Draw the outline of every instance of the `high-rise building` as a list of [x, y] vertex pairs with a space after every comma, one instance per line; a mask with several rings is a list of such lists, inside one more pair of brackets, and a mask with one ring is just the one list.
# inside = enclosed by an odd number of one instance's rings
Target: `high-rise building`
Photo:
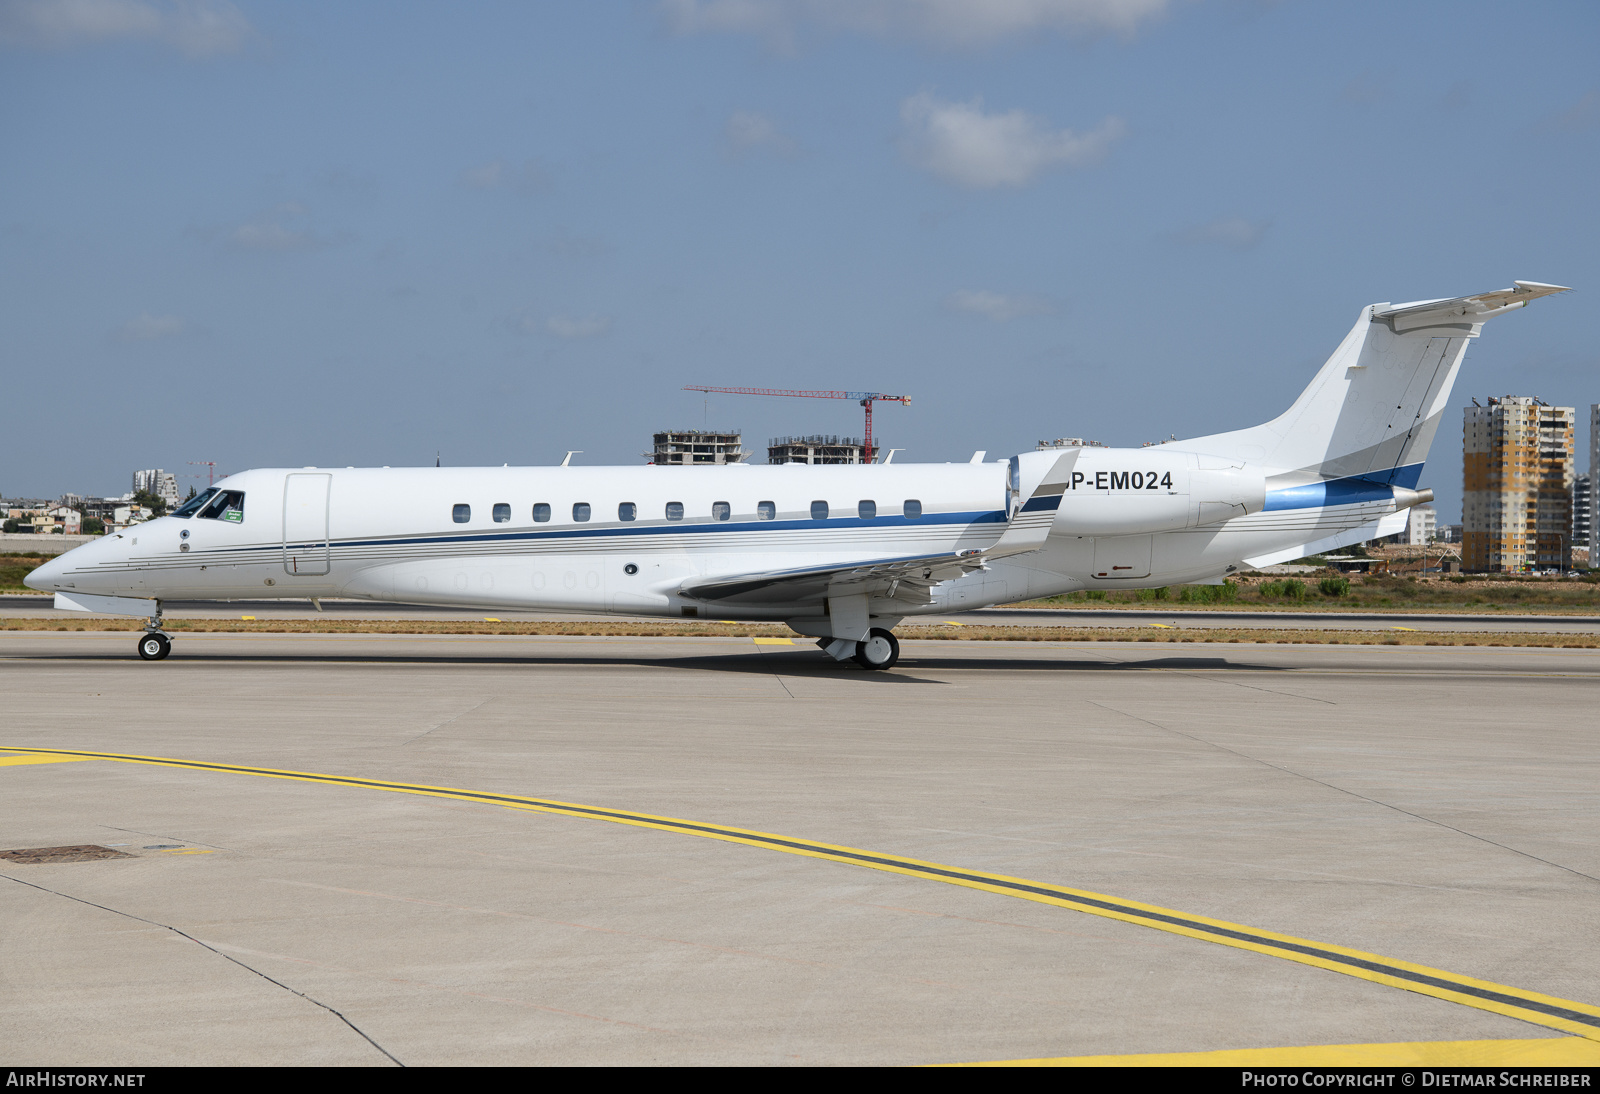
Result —
[[742, 447], [742, 435], [738, 432], [728, 432], [684, 430], [656, 432], [653, 436], [653, 450], [649, 454], [651, 463], [657, 466], [711, 466], [733, 464], [745, 461], [749, 455]]
[[1488, 399], [1488, 406], [1466, 407], [1464, 424], [1463, 563], [1468, 571], [1517, 572], [1538, 569], [1565, 569], [1571, 566], [1574, 408], [1552, 407], [1526, 395]]
[[1600, 558], [1600, 520], [1596, 511], [1600, 508], [1600, 403], [1590, 405], [1590, 424], [1589, 499], [1590, 516], [1588, 534], [1589, 564], [1592, 568]]
[[161, 469], [134, 471], [132, 479], [133, 492], [147, 492], [163, 499], [168, 509], [174, 509], [180, 504], [181, 500], [175, 474], [168, 473]]
[[1572, 493], [1572, 526], [1571, 541], [1574, 548], [1588, 550], [1590, 560], [1595, 556], [1591, 545], [1593, 533], [1593, 475], [1580, 475], [1575, 477]]
[[1408, 512], [1408, 523], [1404, 541], [1407, 545], [1426, 545], [1434, 541], [1438, 534], [1436, 511], [1433, 506], [1413, 506]]

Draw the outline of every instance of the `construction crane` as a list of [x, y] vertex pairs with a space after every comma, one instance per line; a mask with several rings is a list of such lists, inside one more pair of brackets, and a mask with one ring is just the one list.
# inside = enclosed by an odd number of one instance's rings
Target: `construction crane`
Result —
[[874, 461], [874, 451], [872, 437], [872, 404], [876, 401], [891, 401], [909, 405], [911, 397], [871, 392], [852, 392], [846, 391], [767, 389], [736, 387], [722, 387], [691, 385], [683, 389], [702, 392], [812, 398], [845, 399], [856, 401], [865, 409], [864, 462], [869, 464]]

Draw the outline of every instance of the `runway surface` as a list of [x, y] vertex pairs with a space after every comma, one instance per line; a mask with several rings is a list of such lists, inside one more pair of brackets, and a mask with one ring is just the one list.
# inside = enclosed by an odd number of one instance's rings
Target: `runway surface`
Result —
[[[1419, 630], [1460, 631], [1501, 631], [1592, 634], [1600, 629], [1600, 616], [1487, 612], [1405, 612], [1196, 610], [1080, 609], [997, 607], [942, 615], [908, 617], [908, 625], [955, 621], [966, 625], [1070, 627], [1146, 627], [1156, 624], [1186, 628], [1306, 628], [1367, 630], [1397, 625]], [[307, 601], [170, 601], [163, 608], [172, 618], [237, 618], [244, 613], [260, 619], [348, 618], [379, 619], [482, 620], [486, 612], [332, 599], [322, 601], [321, 613]], [[83, 613], [55, 610], [47, 596], [0, 596], [0, 616], [54, 619], [85, 618]], [[631, 619], [658, 624], [660, 618], [605, 616], [577, 613], [496, 611], [489, 613], [504, 621]]]
[[908, 642], [896, 671], [870, 674], [784, 640], [245, 634], [181, 635], [169, 661], [138, 663], [126, 633], [8, 632], [0, 636], [0, 682], [8, 699], [0, 762], [0, 849], [107, 845], [127, 857], [0, 868], [0, 1022], [12, 1062], [35, 1064], [288, 1063], [929, 1063], [1352, 1045], [1374, 1062], [1394, 1043], [1487, 1042], [1501, 1052], [1590, 1052], [1600, 1034], [1600, 810], [1596, 810], [1600, 654], [1579, 649]]

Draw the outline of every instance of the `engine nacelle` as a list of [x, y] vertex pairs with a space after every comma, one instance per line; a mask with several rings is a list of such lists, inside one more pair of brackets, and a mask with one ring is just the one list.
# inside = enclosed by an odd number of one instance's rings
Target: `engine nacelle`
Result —
[[1210, 525], [1263, 509], [1265, 501], [1265, 473], [1238, 461], [1155, 447], [1131, 450], [1089, 448], [1079, 449], [1051, 534], [1093, 537], [1176, 531]]

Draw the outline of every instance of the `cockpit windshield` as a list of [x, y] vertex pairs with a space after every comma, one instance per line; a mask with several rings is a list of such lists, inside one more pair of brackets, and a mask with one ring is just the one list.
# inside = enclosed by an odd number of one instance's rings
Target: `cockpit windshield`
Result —
[[221, 520], [233, 523], [243, 522], [244, 493], [239, 491], [218, 491], [216, 495], [198, 514], [200, 518]]
[[220, 492], [217, 488], [212, 487], [185, 502], [182, 506], [169, 515], [176, 517], [187, 518], [193, 516], [196, 512]]

